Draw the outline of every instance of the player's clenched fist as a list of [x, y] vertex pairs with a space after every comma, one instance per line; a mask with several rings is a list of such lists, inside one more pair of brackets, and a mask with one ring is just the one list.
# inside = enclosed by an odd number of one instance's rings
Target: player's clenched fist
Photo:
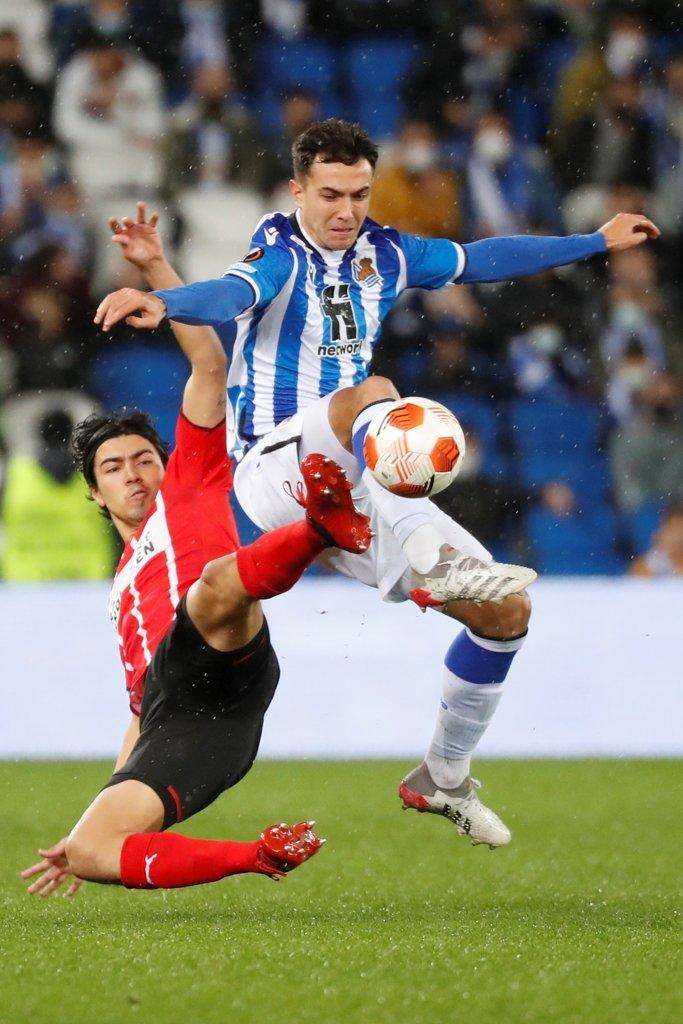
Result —
[[599, 229], [605, 238], [608, 250], [613, 251], [620, 251], [636, 246], [650, 239], [657, 239], [661, 233], [659, 228], [650, 220], [644, 216], [637, 214], [619, 213]]
[[166, 306], [162, 299], [155, 295], [131, 288], [124, 288], [109, 294], [101, 301], [94, 318], [94, 323], [102, 326], [103, 331], [109, 331], [112, 326], [123, 320], [130, 326], [140, 329], [152, 329], [157, 327], [166, 314]]

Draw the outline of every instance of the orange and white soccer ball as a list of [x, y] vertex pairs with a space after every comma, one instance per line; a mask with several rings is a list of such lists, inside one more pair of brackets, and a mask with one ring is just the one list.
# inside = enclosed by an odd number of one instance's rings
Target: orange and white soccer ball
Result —
[[366, 464], [380, 484], [395, 494], [407, 497], [422, 497], [438, 493], [447, 487], [455, 478], [462, 464], [466, 446], [462, 428], [453, 413], [440, 403], [424, 398], [415, 397], [397, 400], [377, 414], [370, 423], [364, 442], [364, 455]]

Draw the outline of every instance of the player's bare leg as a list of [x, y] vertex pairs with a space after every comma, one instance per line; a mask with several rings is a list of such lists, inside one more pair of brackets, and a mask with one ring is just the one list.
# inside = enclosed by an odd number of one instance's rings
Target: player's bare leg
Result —
[[161, 832], [164, 815], [163, 802], [151, 788], [136, 780], [127, 780], [103, 791], [88, 808], [66, 841], [65, 854], [69, 872], [81, 879], [103, 883], [122, 884], [130, 888], [174, 888], [217, 881], [232, 874], [257, 873], [278, 879], [315, 854], [324, 842], [312, 832], [312, 823], [300, 823], [295, 826], [270, 826], [254, 843], [195, 839], [172, 833]]

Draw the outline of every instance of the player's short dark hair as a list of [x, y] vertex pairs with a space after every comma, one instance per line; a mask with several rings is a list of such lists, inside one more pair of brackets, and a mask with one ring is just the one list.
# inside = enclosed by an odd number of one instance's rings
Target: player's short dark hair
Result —
[[137, 409], [122, 408], [108, 415], [93, 413], [74, 427], [71, 439], [71, 446], [76, 466], [90, 487], [97, 487], [94, 469], [95, 455], [102, 443], [116, 437], [130, 435], [141, 435], [155, 447], [165, 467], [169, 459], [168, 447], [157, 432], [149, 415]]
[[307, 176], [315, 159], [325, 163], [341, 163], [350, 166], [365, 158], [374, 170], [378, 157], [378, 150], [367, 133], [359, 124], [332, 118], [312, 124], [295, 139], [292, 148], [294, 175], [299, 178]]

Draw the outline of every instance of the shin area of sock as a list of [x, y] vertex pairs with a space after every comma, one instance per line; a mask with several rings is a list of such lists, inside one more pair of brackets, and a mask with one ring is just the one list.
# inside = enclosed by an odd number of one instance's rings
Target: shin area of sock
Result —
[[238, 572], [245, 589], [254, 599], [266, 599], [288, 591], [297, 582], [305, 570], [325, 548], [326, 543], [305, 518], [295, 523], [278, 528], [265, 534], [250, 545], [239, 548], [236, 554]]
[[260, 873], [257, 860], [258, 842], [239, 842], [196, 839], [169, 832], [132, 834], [125, 839], [121, 853], [120, 866], [121, 883], [126, 887], [147, 889], [184, 887], [217, 881], [230, 875], [253, 872]]

